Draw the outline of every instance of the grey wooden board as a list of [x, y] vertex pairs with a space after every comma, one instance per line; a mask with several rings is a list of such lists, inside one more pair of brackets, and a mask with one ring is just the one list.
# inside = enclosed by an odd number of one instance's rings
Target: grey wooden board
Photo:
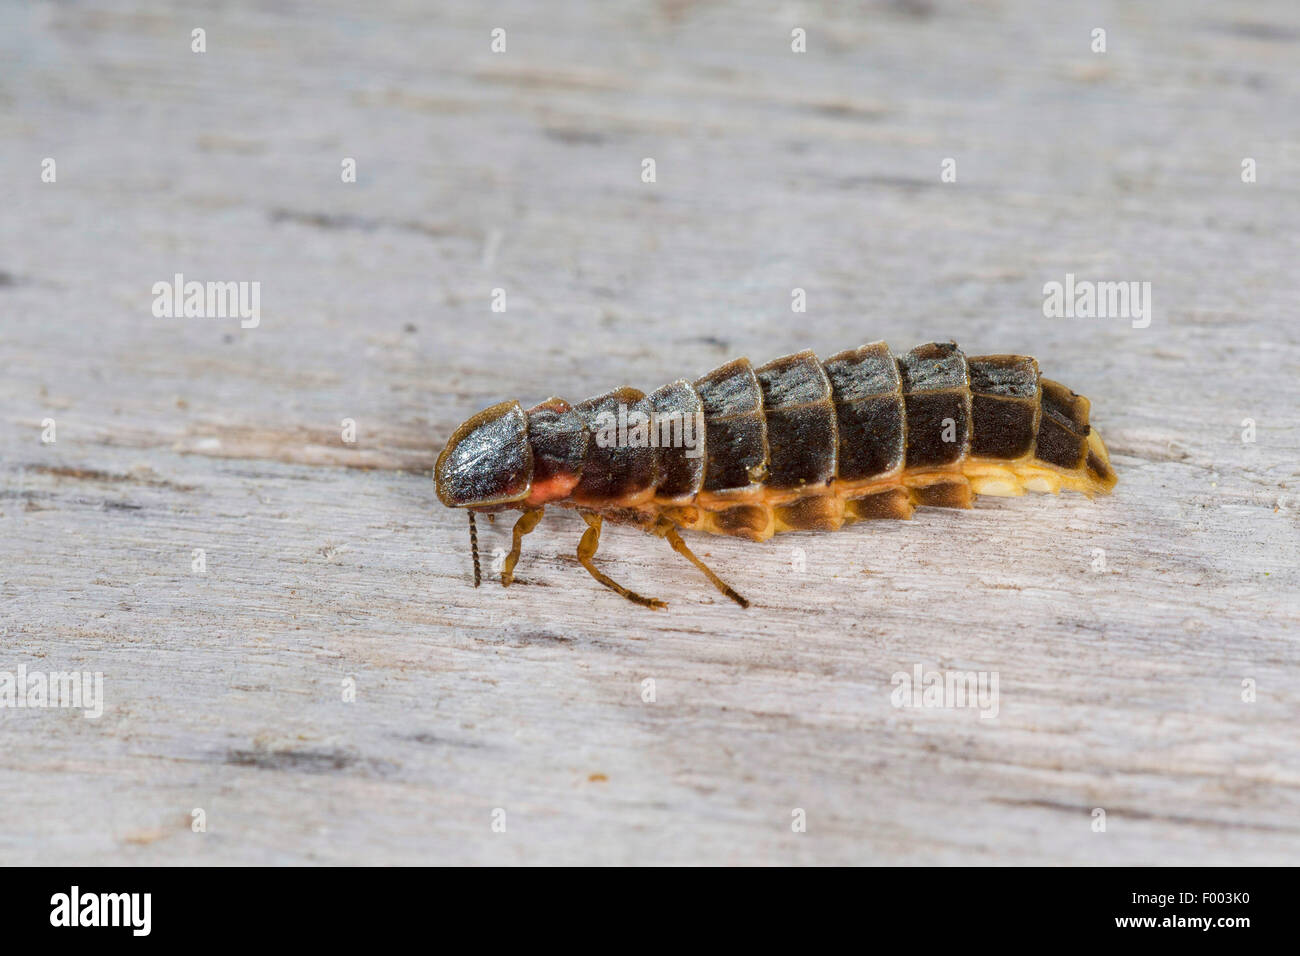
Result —
[[[102, 671], [107, 703], [97, 721], [65, 709], [0, 709], [0, 861], [8, 863], [1288, 863], [1300, 852], [1300, 558], [1300, 344], [1296, 223], [1300, 218], [1300, 10], [1288, 0], [1122, 4], [413, 3], [274, 5], [3, 4], [0, 21], [0, 669]], [[759, 361], [811, 346], [822, 355], [882, 337], [898, 349], [952, 336], [969, 352], [1033, 353], [1049, 375], [1088, 395], [1121, 477], [1113, 498], [1029, 497], [820, 535], [692, 542], [755, 606], [741, 612], [659, 541], [611, 528], [598, 559], [614, 577], [671, 603], [654, 614], [602, 590], [575, 563], [580, 518], [556, 512], [528, 539], [517, 588], [471, 587], [464, 520], [436, 503], [428, 468], [456, 423], [500, 398], [582, 397], [625, 383], [647, 389], [744, 353]], [[151, 286], [179, 271], [191, 279], [261, 281], [262, 321], [153, 318]], [[1065, 277], [1152, 282], [1154, 322], [1044, 318], [1042, 287]], [[891, 676], [916, 667], [998, 673], [1000, 712], [893, 707]], [[509, 541], [502, 523], [480, 529], [488, 556]], [[192, 28], [206, 28], [208, 53], [189, 52]], [[358, 182], [339, 181], [343, 156], [357, 159]], [[807, 29], [808, 53], [790, 52], [792, 28]], [[1108, 29], [1106, 55], [1088, 49], [1096, 26]], [[957, 183], [939, 182], [943, 158], [957, 159]], [[42, 158], [56, 158], [57, 183], [40, 182]], [[791, 314], [794, 287], [807, 290], [808, 313]], [[1241, 182], [1242, 158], [1257, 160], [1258, 182]], [[490, 312], [491, 289], [506, 289], [507, 312]], [[505, 54], [488, 49], [496, 26], [508, 30]], [[640, 181], [642, 158], [657, 160], [657, 182]], [[356, 419], [357, 443], [340, 440], [341, 419]]]

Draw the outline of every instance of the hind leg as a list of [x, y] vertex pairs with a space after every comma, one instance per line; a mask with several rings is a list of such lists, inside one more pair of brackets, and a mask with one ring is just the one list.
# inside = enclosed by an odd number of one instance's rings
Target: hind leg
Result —
[[654, 533], [662, 534], [670, 544], [674, 550], [685, 557], [700, 570], [719, 591], [737, 603], [743, 608], [749, 608], [749, 601], [739, 594], [722, 580], [690, 550], [674, 526], [669, 523], [652, 529]]

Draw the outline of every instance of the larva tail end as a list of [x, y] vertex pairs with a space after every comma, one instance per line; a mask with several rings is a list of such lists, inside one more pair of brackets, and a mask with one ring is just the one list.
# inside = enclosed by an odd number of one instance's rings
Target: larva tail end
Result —
[[1088, 451], [1085, 463], [1085, 468], [1094, 493], [1109, 494], [1117, 483], [1117, 476], [1111, 464], [1108, 451], [1098, 431], [1093, 427], [1088, 434]]

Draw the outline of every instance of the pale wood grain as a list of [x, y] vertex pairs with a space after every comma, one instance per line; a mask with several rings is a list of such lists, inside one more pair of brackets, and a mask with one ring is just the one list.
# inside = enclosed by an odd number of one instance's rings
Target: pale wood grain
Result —
[[[1296, 256], [1300, 20], [1292, 3], [1175, 3], [1084, 8], [1016, 1], [992, 4], [767, 5], [429, 3], [182, 6], [170, 14], [120, 3], [0, 7], [0, 668], [103, 671], [107, 704], [98, 721], [60, 710], [0, 711], [0, 859], [6, 862], [257, 863], [1159, 863], [1294, 862], [1300, 849], [1300, 538], [1300, 340]], [[755, 604], [740, 612], [661, 542], [611, 528], [598, 558], [618, 580], [671, 602], [665, 613], [638, 610], [598, 587], [575, 563], [579, 518], [557, 512], [529, 537], [516, 588], [471, 588], [464, 519], [437, 506], [427, 469], [457, 422], [501, 397], [577, 399], [622, 383], [647, 388], [745, 354], [758, 361], [811, 346], [822, 355], [882, 337], [898, 348], [950, 336], [971, 352], [1022, 351], [1091, 400], [1121, 479], [1110, 499], [1032, 497], [761, 544], [694, 538], [691, 543]], [[263, 324], [151, 316], [151, 285], [174, 274], [262, 281]], [[1043, 319], [1041, 286], [1066, 274], [1153, 283], [1155, 322]], [[999, 672], [1000, 715], [893, 707], [890, 677], [916, 665]], [[487, 552], [509, 543], [502, 523], [480, 527]], [[1109, 29], [1109, 54], [1088, 51], [1093, 26]], [[189, 53], [191, 27], [208, 29], [208, 54]], [[491, 27], [508, 29], [508, 53], [488, 52]], [[359, 182], [338, 181], [342, 156], [358, 158]], [[789, 52], [791, 27], [808, 29], [809, 53]], [[807, 289], [809, 313], [790, 314], [791, 288]], [[958, 158], [958, 183], [938, 182], [945, 156]], [[1258, 160], [1259, 183], [1239, 181], [1243, 156]], [[642, 157], [657, 159], [658, 183], [639, 182]], [[58, 159], [58, 183], [39, 182], [44, 156]], [[489, 312], [492, 288], [507, 289], [508, 312]], [[190, 832], [192, 808], [208, 812], [208, 833]], [[791, 809], [807, 811], [808, 833], [791, 833]], [[207, 550], [207, 574], [190, 573], [194, 548]], [[345, 417], [358, 422], [357, 445], [339, 439]], [[1108, 810], [1108, 832], [1091, 832], [1094, 807]], [[57, 420], [57, 443], [39, 441], [44, 418]], [[490, 830], [495, 807], [507, 809], [507, 833]]]

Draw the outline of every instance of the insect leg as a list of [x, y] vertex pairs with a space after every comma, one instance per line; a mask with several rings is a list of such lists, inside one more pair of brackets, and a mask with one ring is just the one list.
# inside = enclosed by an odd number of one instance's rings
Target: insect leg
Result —
[[644, 597], [620, 585], [596, 568], [592, 562], [593, 557], [598, 547], [602, 520], [600, 516], [583, 513], [583, 517], [590, 527], [584, 532], [577, 549], [577, 555], [581, 564], [598, 582], [637, 604], [654, 609], [663, 609], [667, 604], [660, 600]]
[[544, 514], [544, 509], [535, 509], [524, 512], [514, 525], [512, 548], [505, 560], [502, 575], [502, 584], [507, 587], [513, 582], [514, 570], [521, 553], [522, 537], [533, 530], [540, 521]]
[[675, 528], [669, 527], [663, 534], [674, 550], [685, 557], [701, 570], [713, 585], [722, 593], [737, 603], [743, 608], [749, 608], [750, 602], [725, 583], [690, 550]]

